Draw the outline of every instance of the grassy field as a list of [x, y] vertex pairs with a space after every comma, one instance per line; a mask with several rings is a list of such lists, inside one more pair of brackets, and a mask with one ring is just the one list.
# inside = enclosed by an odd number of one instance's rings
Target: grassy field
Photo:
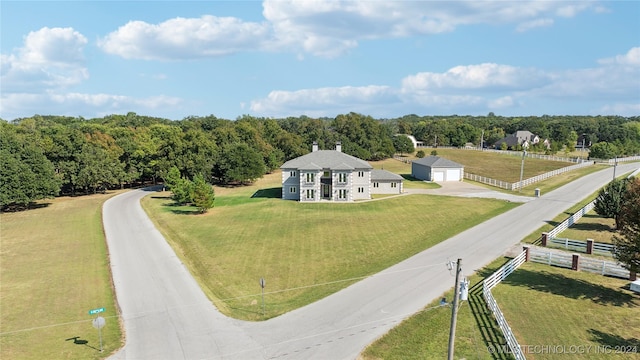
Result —
[[[15, 213], [2, 213], [0, 224], [1, 243], [0, 260], [0, 359], [96, 359], [103, 358], [122, 346], [120, 327], [116, 315], [107, 251], [101, 224], [101, 204], [113, 194], [71, 198], [63, 197], [50, 200], [37, 209]], [[98, 332], [92, 325], [88, 310], [102, 307], [107, 309], [102, 315], [108, 321], [102, 331], [104, 352], [100, 353]]]
[[329, 203], [307, 204], [291, 201], [283, 201], [279, 198], [280, 172], [267, 176], [250, 188], [216, 188], [216, 206], [205, 215], [195, 215], [193, 208], [173, 206], [168, 193], [160, 193], [142, 200], [143, 206], [159, 229], [163, 232], [209, 296], [222, 311], [234, 317], [253, 320], [262, 319], [259, 280], [263, 276], [266, 281], [266, 317], [273, 317], [317, 300], [432, 246], [463, 230], [517, 206], [517, 204], [490, 199], [475, 199], [420, 195], [411, 195], [377, 201], [343, 204]]
[[[525, 356], [529, 359], [640, 359], [640, 296], [628, 290], [628, 281], [532, 263], [525, 263], [492, 291], [495, 298], [521, 345], [533, 350]], [[439, 307], [437, 300], [392, 330], [365, 350], [360, 356], [361, 360], [394, 359], [446, 359], [451, 314], [450, 306]], [[506, 258], [497, 260], [470, 278], [472, 285], [468, 301], [462, 303], [458, 314], [455, 345], [455, 359], [511, 359], [510, 354], [493, 352], [488, 349], [506, 349], [504, 338], [493, 317], [487, 309], [482, 296], [481, 281], [506, 262]], [[534, 346], [561, 347], [570, 353], [571, 348], [590, 349], [590, 353], [574, 354], [537, 354]], [[636, 349], [637, 353], [616, 354], [604, 353], [604, 349], [615, 350], [616, 346], [624, 346]], [[450, 301], [452, 294], [451, 290], [445, 296]], [[598, 346], [601, 352], [596, 354]]]
[[[592, 350], [589, 354], [546, 354], [536, 353], [524, 354], [529, 359], [640, 359], [640, 295], [635, 294], [628, 289], [628, 280], [617, 279], [584, 272], [579, 272], [533, 263], [526, 263], [494, 288], [492, 292], [516, 337], [521, 345], [572, 346], [583, 346], [586, 350], [590, 345]], [[621, 346], [630, 347], [636, 353], [595, 353], [598, 346], [613, 350]]]
[[[433, 149], [437, 152], [437, 156], [445, 158], [464, 165], [465, 172], [509, 182], [518, 182], [520, 179], [520, 172], [522, 160], [522, 156], [490, 152], [472, 150], [450, 149], [441, 148], [435, 149], [426, 148], [425, 152], [428, 157]], [[526, 158], [525, 163], [523, 176], [524, 180], [550, 171], [569, 166], [575, 163], [556, 161], [551, 161], [542, 159]], [[407, 157], [407, 159], [415, 159], [415, 157]]]
[[581, 218], [580, 220], [569, 228], [558, 235], [558, 237], [579, 240], [593, 239], [594, 241], [604, 243], [612, 243], [612, 239], [615, 234], [615, 223], [614, 219], [604, 218], [597, 214], [592, 210]]

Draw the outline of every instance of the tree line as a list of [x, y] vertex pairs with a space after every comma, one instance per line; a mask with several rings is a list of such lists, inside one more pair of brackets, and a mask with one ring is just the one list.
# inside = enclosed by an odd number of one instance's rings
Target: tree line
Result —
[[640, 153], [640, 117], [594, 116], [499, 117], [491, 113], [486, 116], [425, 116], [409, 115], [392, 119], [375, 119], [370, 116], [354, 113], [342, 114], [332, 118], [291, 117], [279, 119], [242, 116], [234, 120], [221, 119], [212, 115], [203, 117], [193, 116], [175, 121], [129, 113], [93, 118], [37, 115], [8, 122], [0, 119], [0, 206], [3, 210], [24, 207], [36, 200], [63, 194], [75, 195], [165, 180], [172, 168], [176, 168], [180, 179], [194, 180], [199, 175], [208, 183], [231, 184], [248, 184], [278, 168], [283, 162], [310, 152], [312, 142], [317, 141], [321, 149], [332, 149], [339, 140], [342, 144], [342, 151], [362, 159], [373, 161], [388, 158], [397, 153], [410, 153], [414, 150], [407, 138], [396, 134], [410, 134], [428, 146], [463, 146], [468, 143], [479, 144], [481, 139], [490, 144], [518, 130], [527, 130], [551, 141], [551, 149], [537, 149], [550, 153], [573, 149], [579, 136], [591, 144], [592, 157], [609, 158]]

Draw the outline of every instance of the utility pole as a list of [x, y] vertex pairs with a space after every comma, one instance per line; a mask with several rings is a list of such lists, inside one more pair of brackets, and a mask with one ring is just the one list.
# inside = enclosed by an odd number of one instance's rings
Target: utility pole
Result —
[[451, 323], [449, 339], [448, 348], [448, 360], [453, 360], [454, 356], [454, 346], [456, 326], [457, 315], [458, 311], [459, 293], [460, 278], [461, 268], [461, 259], [457, 259], [456, 274], [454, 290], [454, 298], [453, 298]]
[[523, 180], [523, 176], [524, 162], [526, 154], [526, 149], [523, 149], [523, 153], [522, 157], [520, 175], [519, 192], [521, 192], [523, 186], [522, 182]]

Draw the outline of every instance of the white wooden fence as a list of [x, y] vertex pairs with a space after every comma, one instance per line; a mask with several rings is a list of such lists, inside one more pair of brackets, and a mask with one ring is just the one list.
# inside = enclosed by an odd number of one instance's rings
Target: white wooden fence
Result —
[[527, 254], [527, 250], [525, 250], [494, 273], [483, 281], [483, 296], [487, 305], [492, 312], [497, 322], [501, 329], [513, 356], [518, 360], [525, 360], [525, 357], [517, 340], [500, 309], [496, 301], [491, 293], [491, 289], [497, 285], [526, 261]]
[[560, 233], [577, 222], [578, 220], [594, 208], [596, 200], [594, 200], [565, 220], [560, 224], [552, 230], [548, 232], [548, 236], [552, 238], [557, 236]]
[[[565, 238], [555, 238], [550, 238], [550, 239], [547, 245], [548, 247], [561, 248], [572, 251], [578, 251], [584, 253], [588, 253], [588, 241], [577, 240]], [[592, 253], [595, 254], [607, 256], [612, 256], [615, 246], [611, 244], [595, 242], [591, 245], [593, 246]]]
[[566, 172], [575, 170], [584, 167], [593, 165], [595, 162], [584, 162], [578, 164], [555, 170], [526, 179], [521, 182], [511, 183], [481, 176], [464, 172], [464, 178], [474, 181], [486, 184], [513, 191], [529, 185]]
[[578, 255], [548, 251], [543, 251], [532, 249], [530, 249], [529, 256], [529, 261], [546, 264], [552, 266], [567, 268], [574, 268], [574, 257], [578, 257], [577, 270], [589, 272], [607, 276], [611, 276], [625, 279], [629, 279], [631, 276], [630, 271], [624, 268], [615, 262], [582, 257]]

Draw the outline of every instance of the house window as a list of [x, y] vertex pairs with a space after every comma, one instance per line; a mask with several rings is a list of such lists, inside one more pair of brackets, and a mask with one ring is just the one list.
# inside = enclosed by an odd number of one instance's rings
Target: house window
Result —
[[358, 174], [359, 177], [364, 177], [364, 172], [363, 171], [359, 171]]
[[341, 183], [346, 183], [347, 181], [347, 174], [345, 173], [339, 173], [338, 176], [338, 182]]
[[364, 188], [363, 187], [359, 187], [358, 189], [358, 193], [364, 193]]
[[307, 189], [306, 192], [306, 198], [309, 199], [314, 199], [315, 197], [315, 190], [313, 189]]
[[313, 173], [306, 173], [306, 182], [309, 183], [313, 183], [315, 179], [315, 174]]
[[375, 182], [374, 184], [373, 182], [373, 187], [375, 188], [379, 188], [379, 183]]
[[396, 188], [397, 187], [397, 183], [391, 183], [390, 186], [391, 184], [391, 188]]
[[296, 193], [296, 187], [290, 187], [290, 193]]
[[339, 192], [339, 199], [346, 199], [347, 195], [347, 190], [345, 189], [340, 189]]
[[323, 177], [327, 178], [331, 177], [331, 175], [330, 171], [324, 171], [323, 176]]
[[296, 177], [296, 171], [291, 171], [290, 173], [290, 177]]

